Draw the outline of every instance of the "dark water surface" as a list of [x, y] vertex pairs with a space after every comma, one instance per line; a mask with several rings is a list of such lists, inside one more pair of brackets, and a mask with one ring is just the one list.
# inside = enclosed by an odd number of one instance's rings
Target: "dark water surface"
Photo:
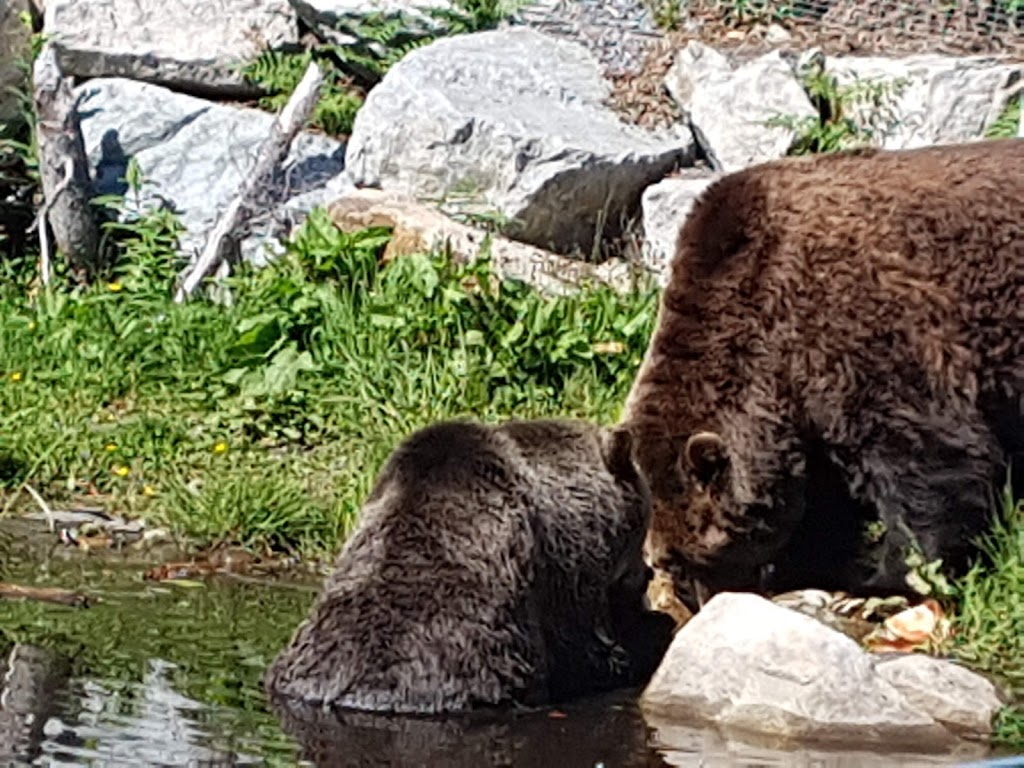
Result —
[[75, 556], [50, 542], [26, 556], [0, 526], [0, 581], [80, 589], [101, 600], [87, 610], [27, 602], [0, 601], [0, 765], [179, 766], [290, 765], [359, 766], [530, 766], [560, 768], [652, 768], [656, 766], [855, 766], [952, 764], [951, 758], [908, 758], [857, 753], [781, 752], [726, 743], [712, 732], [678, 727], [651, 728], [627, 692], [541, 712], [491, 719], [477, 717], [438, 721], [350, 714], [323, 718], [309, 712], [271, 712], [258, 682], [264, 668], [289, 637], [315, 597], [315, 583], [251, 583], [228, 577], [179, 584], [147, 582], [141, 576], [153, 560]]

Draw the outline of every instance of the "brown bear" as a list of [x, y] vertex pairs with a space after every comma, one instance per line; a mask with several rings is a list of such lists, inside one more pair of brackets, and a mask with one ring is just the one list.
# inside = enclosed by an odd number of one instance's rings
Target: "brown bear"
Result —
[[309, 616], [264, 675], [270, 697], [334, 708], [433, 715], [489, 707], [540, 705], [589, 692], [642, 684], [651, 675], [671, 637], [672, 620], [647, 610], [643, 597], [650, 574], [641, 552], [650, 516], [650, 496], [632, 461], [629, 433], [568, 420], [539, 420], [487, 425], [466, 421], [446, 421], [415, 432], [400, 444], [385, 464], [363, 508], [358, 528], [347, 541]]
[[698, 598], [726, 589], [784, 590], [802, 587], [907, 593], [908, 552], [943, 561], [947, 574], [960, 573], [975, 552], [973, 542], [991, 521], [1010, 456], [1024, 447], [1024, 140], [991, 140], [901, 151], [866, 150], [776, 161], [724, 176], [707, 189], [681, 227], [654, 334], [624, 409], [623, 423], [634, 435], [636, 461], [651, 486], [654, 512], [647, 547], [649, 562], [673, 574], [676, 588], [692, 607]]

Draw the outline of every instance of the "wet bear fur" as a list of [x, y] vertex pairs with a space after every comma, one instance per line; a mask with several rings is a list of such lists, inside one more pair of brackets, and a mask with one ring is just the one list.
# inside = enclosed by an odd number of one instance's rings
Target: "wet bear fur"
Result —
[[645, 683], [671, 640], [672, 620], [646, 609], [644, 594], [650, 575], [641, 551], [651, 511], [648, 490], [633, 466], [628, 432], [609, 431], [574, 420], [512, 421], [495, 427], [462, 420], [440, 423], [412, 434], [390, 456], [363, 508], [358, 528], [347, 541], [309, 616], [267, 671], [264, 684], [272, 697], [337, 708], [403, 713], [434, 714], [508, 705], [538, 705], [594, 691]]
[[942, 559], [947, 575], [961, 572], [976, 553], [972, 541], [989, 526], [1007, 475], [1008, 458], [1024, 450], [1024, 170], [1024, 140], [999, 140], [902, 151], [863, 151], [778, 161], [724, 176], [706, 191], [682, 226], [655, 330], [622, 418], [634, 435], [635, 457], [652, 490], [653, 510], [647, 549], [650, 563], [671, 573], [678, 592], [689, 604], [720, 590], [778, 591], [805, 587], [908, 594], [906, 552], [916, 548], [927, 560]]

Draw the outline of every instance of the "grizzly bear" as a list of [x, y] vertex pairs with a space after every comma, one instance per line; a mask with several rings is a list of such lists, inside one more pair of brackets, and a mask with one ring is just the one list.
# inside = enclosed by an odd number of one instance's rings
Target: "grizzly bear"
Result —
[[539, 705], [590, 692], [645, 683], [670, 642], [672, 620], [647, 610], [643, 596], [650, 574], [642, 550], [650, 515], [650, 496], [632, 461], [629, 433], [568, 420], [511, 421], [497, 426], [464, 421], [443, 422], [417, 431], [398, 446], [385, 464], [363, 508], [358, 528], [345, 544], [308, 617], [267, 671], [264, 683], [272, 698], [343, 709], [416, 714], [450, 713], [480, 708]]
[[676, 589], [690, 606], [720, 590], [778, 591], [802, 587], [909, 594], [907, 555], [941, 561], [947, 575], [962, 573], [998, 506], [997, 490], [1006, 480], [1008, 457], [1024, 449], [1024, 140], [987, 140], [974, 143], [895, 151], [867, 150], [775, 161], [724, 176], [707, 189], [681, 227], [654, 334], [625, 406], [622, 422], [634, 435], [635, 458], [653, 493], [652, 525], [646, 546], [649, 563], [672, 574]]

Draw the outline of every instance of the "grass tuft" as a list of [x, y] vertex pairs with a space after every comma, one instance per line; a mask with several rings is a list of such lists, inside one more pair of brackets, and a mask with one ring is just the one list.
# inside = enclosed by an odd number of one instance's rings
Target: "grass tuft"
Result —
[[[1005, 495], [1005, 513], [983, 541], [984, 558], [957, 583], [957, 612], [954, 623], [956, 638], [955, 654], [970, 666], [987, 672], [1004, 685], [1015, 702], [1024, 702], [1024, 501], [1013, 499], [1009, 487]], [[1024, 748], [1024, 706], [1017, 705], [1005, 708], [997, 724], [997, 736], [1000, 741]]]
[[90, 287], [61, 286], [31, 294], [26, 276], [11, 275], [0, 284], [0, 488], [12, 492], [28, 481], [54, 499], [90, 493], [112, 508], [151, 518], [200, 544], [228, 542], [318, 556], [334, 551], [388, 453], [410, 431], [447, 417], [469, 415], [492, 421], [511, 416], [569, 415], [609, 422], [615, 418], [653, 326], [657, 296], [653, 285], [627, 297], [597, 286], [570, 297], [546, 298], [521, 282], [497, 280], [486, 260], [464, 267], [441, 255], [418, 255], [380, 264], [386, 230], [344, 234], [318, 210], [288, 244], [286, 256], [266, 269], [241, 272], [229, 281], [235, 301], [228, 308], [204, 302], [172, 303], [175, 228], [165, 213], [151, 213], [122, 227], [121, 258], [109, 280]]

